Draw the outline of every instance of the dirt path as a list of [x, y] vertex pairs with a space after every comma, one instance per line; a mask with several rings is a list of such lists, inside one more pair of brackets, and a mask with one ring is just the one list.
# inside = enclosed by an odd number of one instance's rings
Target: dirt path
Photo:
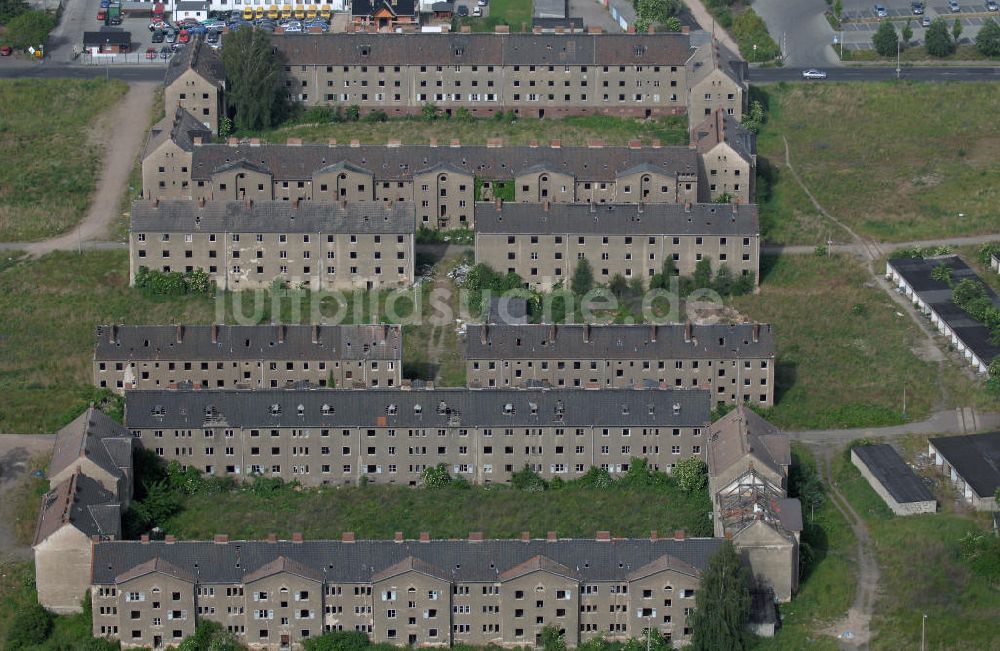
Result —
[[826, 445], [820, 451], [821, 460], [820, 467], [823, 478], [830, 490], [831, 501], [849, 524], [857, 540], [857, 582], [855, 599], [846, 616], [829, 627], [824, 632], [837, 638], [843, 649], [867, 649], [871, 638], [870, 625], [877, 595], [880, 571], [873, 549], [871, 538], [867, 526], [840, 491], [832, 477], [831, 462], [835, 449]]
[[90, 138], [105, 145], [104, 157], [90, 207], [83, 221], [69, 232], [51, 239], [28, 243], [9, 243], [4, 245], [5, 249], [22, 250], [36, 257], [58, 250], [74, 250], [82, 247], [82, 242], [107, 239], [108, 227], [119, 213], [120, 200], [126, 188], [133, 166], [147, 135], [156, 84], [151, 82], [131, 83], [125, 97], [106, 118], [101, 120], [94, 128]]
[[9, 560], [22, 560], [31, 558], [31, 548], [18, 543], [14, 535], [12, 514], [7, 510], [12, 506], [7, 499], [10, 492], [14, 490], [24, 478], [28, 468], [28, 460], [35, 455], [50, 453], [55, 440], [55, 435], [32, 435], [0, 434], [0, 561]]

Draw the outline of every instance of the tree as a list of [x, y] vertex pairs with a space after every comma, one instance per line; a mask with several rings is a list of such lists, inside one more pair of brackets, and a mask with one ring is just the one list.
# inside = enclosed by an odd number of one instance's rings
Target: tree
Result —
[[901, 32], [902, 38], [902, 43], [904, 47], [909, 44], [913, 36], [912, 21], [908, 18]]
[[444, 487], [450, 484], [452, 479], [448, 471], [447, 464], [440, 463], [435, 466], [431, 466], [424, 469], [421, 473], [421, 480], [425, 487], [432, 488], [437, 488]]
[[707, 479], [707, 467], [702, 460], [694, 457], [679, 460], [676, 464], [672, 474], [676, 480], [678, 485], [684, 492], [691, 493], [700, 490], [706, 485]]
[[564, 637], [564, 631], [556, 626], [550, 624], [543, 627], [541, 634], [542, 651], [566, 651], [566, 645]]
[[873, 38], [874, 47], [878, 54], [882, 56], [894, 56], [897, 52], [899, 41], [893, 22], [889, 20], [882, 20]]
[[695, 289], [707, 288], [710, 287], [712, 274], [711, 265], [711, 257], [705, 256], [697, 262], [693, 276], [693, 285]]
[[7, 634], [6, 647], [9, 651], [18, 651], [22, 649], [28, 649], [43, 643], [48, 637], [52, 629], [53, 621], [51, 614], [38, 603], [32, 603], [19, 609], [14, 616]]
[[925, 46], [928, 54], [937, 57], [945, 57], [951, 55], [955, 49], [955, 45], [951, 37], [948, 33], [947, 25], [944, 18], [940, 18], [935, 19], [927, 30], [925, 36]]
[[733, 293], [734, 284], [731, 272], [727, 265], [724, 262], [717, 271], [713, 283], [713, 289], [719, 294], [723, 296], [728, 296]]
[[975, 42], [977, 50], [984, 56], [989, 57], [996, 57], [1000, 56], [1000, 24], [991, 18], [987, 18], [977, 35]]
[[731, 542], [726, 541], [711, 558], [702, 576], [696, 595], [696, 609], [688, 619], [692, 630], [691, 651], [715, 651], [721, 649], [736, 651], [747, 649], [750, 641], [746, 628], [750, 613], [749, 573]]
[[15, 49], [25, 49], [31, 46], [37, 47], [45, 43], [51, 30], [56, 26], [56, 20], [43, 11], [25, 11], [12, 18], [7, 24], [4, 34], [4, 39]]
[[754, 99], [751, 103], [748, 112], [743, 116], [742, 126], [753, 133], [758, 133], [763, 124], [766, 122], [766, 114], [763, 106], [759, 99]]
[[663, 24], [666, 31], [671, 32], [680, 32], [682, 29], [682, 24], [679, 18], [675, 16], [671, 16], [665, 20]]
[[843, 11], [843, 0], [835, 0], [833, 6], [833, 10], [835, 17], [839, 20], [841, 19]]
[[545, 490], [546, 484], [543, 478], [529, 466], [525, 465], [520, 471], [514, 472], [511, 476], [511, 484], [514, 489], [529, 492], [540, 492]]
[[7, 24], [11, 19], [27, 10], [29, 5], [23, 0], [0, 0], [0, 24]]
[[279, 95], [281, 64], [270, 43], [270, 37], [266, 31], [242, 27], [227, 35], [226, 45], [221, 54], [226, 76], [226, 97], [235, 114], [235, 125], [238, 130], [252, 131], [272, 127], [279, 120], [281, 100]]
[[571, 281], [571, 290], [574, 294], [583, 295], [590, 291], [593, 287], [594, 283], [593, 272], [589, 262], [586, 258], [581, 258], [578, 262], [573, 274]]
[[611, 280], [609, 284], [609, 288], [613, 295], [620, 298], [628, 291], [628, 281], [620, 274], [616, 274]]
[[960, 39], [963, 31], [963, 27], [959, 18], [955, 18], [952, 29], [952, 33], [956, 46]]

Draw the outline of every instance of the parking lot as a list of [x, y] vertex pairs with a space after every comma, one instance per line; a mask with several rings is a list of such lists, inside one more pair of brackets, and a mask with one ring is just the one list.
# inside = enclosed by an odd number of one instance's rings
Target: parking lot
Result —
[[[961, 43], [972, 42], [983, 24], [988, 19], [1000, 20], [999, 14], [987, 10], [985, 0], [978, 0], [974, 3], [960, 1], [959, 12], [952, 12], [946, 2], [937, 2], [925, 5], [924, 14], [932, 21], [941, 16], [948, 22], [949, 32], [955, 19], [959, 19], [963, 27]], [[869, 49], [873, 47], [872, 39], [881, 19], [875, 16], [874, 3], [847, 3], [844, 11], [841, 31], [845, 49]], [[922, 16], [913, 14], [909, 0], [894, 0], [880, 3], [885, 7], [888, 19], [893, 20], [900, 30], [909, 18], [913, 32], [911, 44], [920, 45], [924, 43], [925, 28], [921, 26]]]

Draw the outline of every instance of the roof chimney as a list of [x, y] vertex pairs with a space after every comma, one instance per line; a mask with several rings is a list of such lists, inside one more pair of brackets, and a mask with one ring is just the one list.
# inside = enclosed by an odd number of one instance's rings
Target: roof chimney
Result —
[[211, 344], [218, 344], [218, 338], [219, 326], [216, 324], [211, 324]]
[[204, 208], [206, 203], [204, 197], [199, 197], [197, 204], [199, 208]]
[[547, 531], [547, 536], [546, 540], [549, 542], [556, 542], [558, 539], [557, 532], [553, 531], [549, 531], [548, 533]]
[[545, 212], [549, 212], [550, 208], [550, 204], [549, 200], [545, 200], [542, 205], [544, 213]]
[[194, 146], [202, 145], [202, 137], [200, 136], [194, 136], [192, 140]]
[[454, 139], [454, 138], [450, 140], [450, 146], [456, 148], [461, 147], [461, 143], [459, 139]]
[[336, 146], [337, 144], [337, 139], [331, 139], [333, 138], [329, 139], [328, 140], [328, 146]]
[[662, 144], [660, 139], [653, 139], [651, 142], [651, 146], [653, 149], [657, 149], [661, 148]]
[[351, 543], [355, 542], [355, 532], [342, 532], [342, 542], [347, 543]]
[[610, 531], [598, 531], [596, 537], [596, 541], [611, 541], [611, 535]]
[[674, 540], [677, 541], [683, 541], [685, 538], [685, 534], [684, 530], [676, 530], [674, 536]]
[[286, 146], [302, 146], [302, 139], [295, 137], [289, 137], [286, 141]]
[[144, 535], [141, 535], [140, 540], [142, 544], [148, 544], [150, 541], [150, 536], [146, 534], [142, 534]]
[[638, 139], [632, 139], [628, 141], [628, 147], [633, 150], [637, 150], [642, 148], [642, 141]]
[[470, 532], [469, 536], [468, 538], [469, 542], [482, 542], [484, 538], [482, 532]]
[[561, 140], [557, 139], [552, 139], [550, 142], [550, 147], [556, 149], [561, 148]]
[[353, 148], [357, 148], [360, 147], [360, 140], [356, 139], [352, 139], [350, 142], [350, 146]]
[[178, 324], [175, 328], [176, 338], [176, 343], [181, 344], [183, 341], [183, 325]]
[[251, 138], [250, 141], [250, 145], [256, 147], [261, 145], [261, 140], [258, 138]]
[[654, 323], [651, 326], [651, 342], [656, 342], [657, 340], [657, 325], [658, 324]]
[[726, 530], [724, 535], [725, 539], [730, 541], [733, 539], [733, 535], [732, 531], [728, 530]]
[[314, 324], [311, 329], [312, 337], [312, 344], [319, 344], [319, 324]]
[[692, 339], [692, 323], [689, 321], [685, 323], [684, 336], [684, 340], [686, 343], [690, 343]]
[[292, 542], [295, 543], [302, 543], [304, 539], [302, 533], [298, 532], [294, 532], [292, 535]]
[[510, 33], [510, 26], [505, 24], [495, 25], [495, 33], [500, 34], [506, 34]]
[[109, 343], [113, 344], [117, 344], [117, 325], [111, 324], [108, 329], [108, 339]]
[[530, 532], [528, 531], [522, 531], [521, 534], [520, 540], [523, 542], [530, 542]]
[[588, 139], [587, 144], [588, 148], [601, 148], [605, 145], [602, 139]]
[[285, 341], [285, 326], [282, 324], [276, 325], [278, 343], [282, 345]]
[[590, 343], [591, 326], [589, 323], [585, 323], [583, 332], [584, 338], [584, 343]]
[[438, 140], [435, 138], [430, 138], [428, 143], [430, 147], [437, 147], [438, 145]]
[[227, 140], [227, 144], [233, 146], [235, 146], [239, 144], [239, 139], [235, 137], [229, 137]]
[[653, 541], [657, 541], [658, 539], [658, 531], [653, 529], [650, 533], [650, 540]]
[[419, 541], [423, 543], [431, 542], [430, 541], [430, 536], [429, 532], [420, 532], [419, 537]]
[[752, 330], [752, 339], [754, 343], [758, 343], [759, 339], [760, 331], [760, 323], [754, 323]]
[[387, 147], [391, 147], [395, 148], [399, 147], [403, 144], [402, 143], [400, 139], [389, 139], [387, 145]]
[[488, 324], [483, 323], [480, 328], [480, 340], [482, 345], [486, 345], [488, 340]]
[[503, 146], [503, 138], [489, 138], [487, 141], [487, 148], [498, 148]]
[[172, 544], [176, 543], [176, 537], [173, 535], [167, 534], [164, 538], [164, 542], [167, 544]]
[[550, 325], [549, 334], [549, 338], [552, 343], [554, 343], [557, 335], [557, 327], [555, 323]]
[[531, 139], [529, 142], [529, 147], [533, 148], [537, 148], [539, 145], [539, 141], [536, 139]]
[[277, 541], [277, 535], [274, 533], [269, 533], [267, 536], [266, 541], [269, 543], [276, 543]]
[[394, 533], [394, 541], [398, 543], [401, 543], [405, 541], [403, 532], [399, 531], [398, 531]]
[[216, 544], [221, 544], [228, 543], [229, 539], [228, 535], [224, 534], [216, 534], [213, 539]]

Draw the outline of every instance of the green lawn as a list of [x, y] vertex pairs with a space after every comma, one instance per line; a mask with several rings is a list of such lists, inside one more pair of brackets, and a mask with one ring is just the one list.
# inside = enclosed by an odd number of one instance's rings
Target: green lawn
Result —
[[[771, 323], [775, 329], [777, 360], [776, 404], [767, 416], [783, 428], [800, 429], [878, 426], [925, 418], [931, 410], [966, 404], [990, 405], [989, 399], [953, 368], [921, 361], [910, 348], [923, 337], [913, 323], [883, 291], [868, 284], [870, 279], [853, 258], [838, 256], [790, 255], [763, 258], [760, 293], [731, 299], [732, 305], [749, 318]], [[904, 420], [902, 405], [904, 385], [907, 397], [907, 414]]]
[[847, 234], [822, 219], [794, 186], [794, 181], [784, 167], [784, 136], [789, 142], [792, 163], [823, 207], [863, 235], [882, 241], [902, 241], [995, 232], [1000, 205], [1000, 142], [993, 113], [982, 108], [1000, 105], [1000, 87], [990, 83], [953, 84], [902, 82], [868, 83], [823, 83], [811, 84], [780, 84], [761, 88], [768, 95], [769, 119], [758, 140], [759, 155], [778, 171], [774, 200], [761, 204], [761, 219], [769, 242], [819, 244], [829, 235], [837, 241], [847, 241]]
[[80, 221], [86, 213], [96, 181], [102, 145], [90, 139], [92, 124], [101, 113], [108, 111], [124, 96], [127, 86], [120, 81], [51, 79], [0, 80], [0, 223], [0, 241], [25, 241], [54, 236], [67, 230]]
[[520, 118], [512, 122], [490, 118], [425, 120], [420, 118], [395, 118], [386, 123], [360, 121], [291, 125], [258, 134], [267, 142], [284, 143], [288, 137], [302, 138], [303, 142], [326, 144], [331, 138], [344, 145], [355, 139], [367, 144], [384, 144], [391, 138], [401, 139], [404, 144], [425, 144], [435, 138], [442, 146], [457, 138], [463, 144], [485, 144], [489, 138], [502, 138], [505, 144], [525, 145], [536, 139], [541, 146], [548, 146], [551, 140], [560, 140], [563, 145], [586, 145], [589, 140], [601, 139], [609, 145], [626, 145], [630, 140], [639, 139], [649, 146], [654, 139], [659, 139], [663, 145], [688, 145], [687, 116], [672, 116], [647, 120], [598, 116], [577, 116], [557, 119]]
[[272, 532], [287, 538], [293, 532], [302, 532], [308, 539], [339, 538], [342, 531], [354, 531], [359, 538], [392, 538], [395, 531], [402, 531], [409, 539], [426, 530], [435, 538], [466, 538], [471, 531], [482, 531], [488, 538], [513, 538], [528, 530], [538, 538], [553, 530], [563, 537], [593, 537], [598, 530], [611, 530], [614, 536], [646, 537], [653, 528], [663, 533], [683, 529], [693, 535], [712, 535], [707, 513], [712, 509], [704, 491], [690, 497], [671, 485], [657, 488], [631, 489], [620, 488], [598, 489], [572, 485], [542, 492], [524, 492], [501, 486], [429, 489], [398, 486], [320, 488], [296, 492], [288, 489], [263, 497], [239, 493], [193, 496], [186, 499], [183, 511], [166, 521], [165, 532], [189, 539], [206, 539], [223, 532], [236, 539], [259, 539]]
[[[958, 46], [953, 54], [946, 57], [934, 57], [928, 54], [924, 46], [913, 46], [903, 49], [900, 54], [900, 61], [909, 64], [918, 63], [926, 65], [934, 65], [942, 61], [985, 61], [989, 59], [981, 54], [974, 44], [964, 44]], [[876, 61], [888, 63], [893, 63], [897, 60], [895, 54], [889, 57], [880, 56], [874, 49], [864, 49], [862, 50], [844, 50], [840, 59], [846, 62], [863, 61]], [[835, 48], [836, 52], [840, 55], [840, 50]]]
[[939, 513], [902, 517], [895, 517], [844, 454], [838, 456], [834, 464], [834, 476], [842, 491], [870, 528], [881, 572], [881, 582], [873, 625], [874, 637], [871, 648], [875, 650], [919, 649], [921, 614], [927, 613], [927, 648], [937, 650], [1000, 649], [1000, 628], [996, 625], [1000, 610], [1000, 586], [972, 569], [961, 554], [959, 542], [967, 532], [983, 532], [987, 529], [985, 514], [971, 515], [953, 510], [951, 499], [940, 500]]
[[[467, 25], [475, 32], [494, 32], [497, 25], [509, 25], [512, 32], [518, 32], [531, 31], [532, 13], [533, 6], [531, 0], [490, 0], [488, 8], [488, 16], [481, 18], [470, 17], [462, 19], [454, 19], [458, 26]], [[475, 4], [475, 0], [465, 0], [464, 2], [471, 12]]]

